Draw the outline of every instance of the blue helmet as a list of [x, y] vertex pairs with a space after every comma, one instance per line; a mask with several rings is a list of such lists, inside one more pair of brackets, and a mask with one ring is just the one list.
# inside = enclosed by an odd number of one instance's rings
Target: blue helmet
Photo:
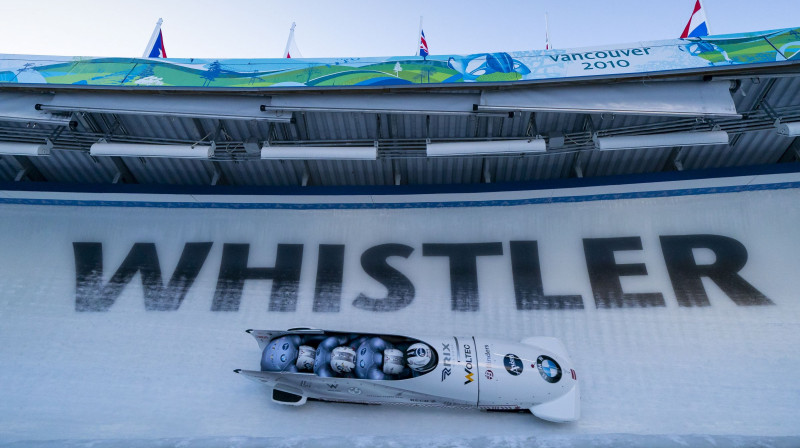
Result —
[[298, 356], [298, 346], [300, 342], [299, 336], [283, 336], [272, 341], [266, 346], [262, 354], [261, 367], [261, 371], [296, 371], [297, 368], [295, 364]]

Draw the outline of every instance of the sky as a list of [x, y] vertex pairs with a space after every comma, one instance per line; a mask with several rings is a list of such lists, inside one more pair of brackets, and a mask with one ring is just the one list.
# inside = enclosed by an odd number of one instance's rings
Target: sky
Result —
[[[298, 1], [248, 0], [139, 0], [125, 3], [105, 0], [0, 0], [0, 30], [6, 37], [0, 45], [0, 53], [76, 56], [141, 56], [159, 17], [165, 21], [162, 27], [167, 55], [172, 58], [281, 58], [292, 22], [296, 22], [296, 42], [304, 57], [335, 57], [412, 55], [416, 49], [421, 15], [431, 54], [456, 54], [543, 49], [545, 40], [545, 11], [549, 16], [551, 42], [555, 48], [571, 48], [674, 38], [681, 33], [692, 11], [695, 0], [636, 1], [632, 0], [556, 1], [464, 0], [457, 2], [429, 0], [406, 0], [399, 2], [355, 0], [351, 1], [310, 0]], [[717, 34], [753, 31], [800, 26], [799, 0], [704, 0], [711, 32]]]

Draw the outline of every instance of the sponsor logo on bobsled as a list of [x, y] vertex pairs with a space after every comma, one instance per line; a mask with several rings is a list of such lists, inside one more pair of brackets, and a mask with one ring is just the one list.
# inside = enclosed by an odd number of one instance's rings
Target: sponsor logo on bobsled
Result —
[[489, 369], [485, 371], [485, 375], [486, 379], [491, 380], [493, 377], [493, 371]]
[[490, 346], [489, 345], [485, 345], [485, 353], [486, 361], [487, 365], [491, 365], [491, 361], [492, 361], [491, 357], [491, 353]]
[[524, 368], [522, 360], [518, 356], [514, 354], [510, 354], [505, 355], [503, 362], [506, 370], [513, 376], [517, 376], [521, 374]]
[[558, 363], [553, 359], [545, 355], [540, 355], [537, 359], [537, 369], [544, 380], [550, 383], [556, 383], [561, 379], [562, 371]]
[[465, 379], [466, 379], [464, 383], [465, 385], [473, 382], [473, 360], [471, 346], [467, 344], [464, 344], [465, 362], [465, 373], [466, 371]]
[[441, 381], [444, 381], [446, 377], [451, 374], [451, 352], [449, 344], [442, 343], [443, 347], [442, 349], [443, 359], [443, 366], [444, 366], [441, 377]]

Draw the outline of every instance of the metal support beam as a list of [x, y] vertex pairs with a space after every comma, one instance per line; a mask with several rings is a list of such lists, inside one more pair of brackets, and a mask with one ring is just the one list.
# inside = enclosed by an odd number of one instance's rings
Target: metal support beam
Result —
[[392, 160], [391, 163], [392, 176], [394, 183], [394, 185], [401, 185], [402, 181], [402, 176], [400, 171], [399, 162], [396, 160]]
[[135, 93], [107, 93], [61, 92], [51, 97], [43, 97], [39, 95], [30, 95], [30, 104], [38, 111], [59, 112], [63, 113], [80, 112], [111, 114], [165, 116], [241, 120], [259, 120], [287, 122], [291, 119], [291, 112], [262, 111], [263, 98], [231, 95], [206, 95], [176, 94], [142, 95]]
[[[117, 170], [118, 174], [123, 182], [129, 184], [138, 184], [138, 181], [122, 159], [121, 157], [111, 157], [109, 158], [115, 166]], [[115, 175], [115, 182], [113, 183], [119, 182]]]
[[211, 184], [212, 186], [217, 185], [230, 185], [230, 183], [222, 169], [220, 163], [216, 161], [212, 161], [211, 164], [213, 168], [213, 174]]
[[573, 164], [572, 169], [574, 177], [580, 178], [584, 178], [583, 166], [583, 162], [584, 154], [588, 151], [577, 151], [573, 159]]
[[197, 132], [196, 139], [199, 140], [203, 139], [204, 137], [208, 135], [208, 133], [202, 123], [200, 119], [196, 118], [192, 118], [192, 122]]
[[800, 160], [800, 138], [795, 138], [778, 160], [778, 163], [796, 162]]
[[16, 155], [11, 157], [15, 158], [14, 159], [22, 168], [15, 179], [15, 181], [19, 181], [23, 177], [27, 177], [29, 180], [39, 182], [45, 182], [48, 180], [38, 169], [30, 160], [27, 156], [20, 156]]
[[482, 165], [483, 182], [488, 184], [493, 182], [492, 181], [492, 176], [489, 169], [489, 163], [488, 163], [486, 158], [483, 158], [482, 163], [483, 167]]
[[308, 186], [311, 180], [310, 171], [307, 161], [303, 160], [303, 172], [301, 182], [301, 186], [306, 187], [304, 186]]
[[297, 118], [294, 123], [294, 128], [296, 131], [297, 136], [296, 139], [299, 140], [308, 140], [309, 136], [306, 117], [304, 112], [297, 113]]
[[536, 112], [530, 112], [529, 118], [525, 132], [525, 136], [529, 137], [539, 135], [538, 129], [536, 123]]
[[667, 171], [683, 171], [682, 159], [684, 148], [679, 146], [672, 148], [667, 158], [662, 166], [660, 171], [664, 172]]
[[586, 85], [483, 91], [480, 97], [480, 102], [474, 110], [481, 111], [546, 111], [568, 113], [612, 113], [638, 115], [673, 116], [720, 116], [739, 117], [729, 90], [730, 82], [724, 81], [697, 82], [693, 81], [664, 83], [614, 83], [600, 86], [594, 85]]

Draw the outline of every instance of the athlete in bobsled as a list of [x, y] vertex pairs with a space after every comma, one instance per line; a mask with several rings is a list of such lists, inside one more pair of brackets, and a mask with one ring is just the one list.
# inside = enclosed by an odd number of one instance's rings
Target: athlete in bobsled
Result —
[[302, 371], [312, 371], [317, 375], [323, 377], [333, 377], [387, 380], [411, 377], [430, 371], [436, 364], [432, 349], [425, 343], [414, 343], [406, 349], [406, 359], [404, 359], [403, 352], [379, 337], [351, 337], [344, 335], [326, 337], [321, 341], [316, 349], [308, 345], [301, 345], [302, 341], [299, 336], [283, 336], [272, 341], [262, 350], [261, 371], [285, 371], [294, 373]]

